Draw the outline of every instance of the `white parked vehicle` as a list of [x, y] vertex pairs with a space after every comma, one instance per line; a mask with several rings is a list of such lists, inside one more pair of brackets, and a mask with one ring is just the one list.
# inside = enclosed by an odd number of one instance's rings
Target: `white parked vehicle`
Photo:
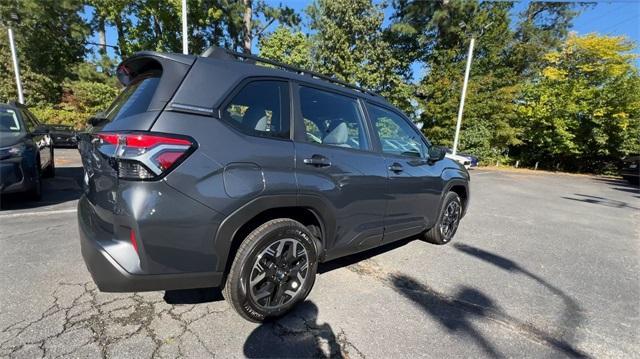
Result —
[[459, 155], [455, 155], [447, 151], [445, 155], [445, 157], [452, 159], [458, 162], [463, 165], [468, 170], [471, 166], [471, 159], [467, 157]]

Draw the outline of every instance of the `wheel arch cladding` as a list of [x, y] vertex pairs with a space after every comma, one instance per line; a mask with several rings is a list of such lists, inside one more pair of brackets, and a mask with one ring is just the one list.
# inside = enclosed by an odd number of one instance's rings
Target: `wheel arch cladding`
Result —
[[442, 202], [446, 194], [451, 191], [455, 192], [459, 196], [462, 203], [463, 209], [463, 215], [466, 214], [469, 202], [469, 174], [458, 169], [445, 169], [442, 174], [442, 179], [445, 183], [444, 189], [442, 193], [440, 207], [442, 206]]
[[221, 254], [217, 270], [227, 273], [230, 268], [237, 251], [240, 245], [250, 232], [267, 221], [278, 218], [287, 218], [295, 220], [306, 226], [313, 235], [317, 247], [319, 259], [323, 257], [327, 235], [326, 222], [321, 213], [312, 207], [297, 205], [296, 195], [291, 196], [267, 196], [258, 198], [248, 203], [236, 211], [223, 222], [218, 231], [215, 241], [216, 252]]

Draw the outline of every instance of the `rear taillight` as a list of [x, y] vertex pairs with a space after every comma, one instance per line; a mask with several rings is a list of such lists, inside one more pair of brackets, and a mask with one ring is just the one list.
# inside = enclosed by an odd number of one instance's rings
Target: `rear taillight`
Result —
[[187, 137], [146, 132], [132, 132], [124, 133], [102, 132], [95, 135], [96, 146], [101, 153], [113, 160], [114, 166], [118, 173], [118, 178], [133, 180], [150, 180], [159, 178], [165, 175], [187, 157], [196, 147], [195, 141]]

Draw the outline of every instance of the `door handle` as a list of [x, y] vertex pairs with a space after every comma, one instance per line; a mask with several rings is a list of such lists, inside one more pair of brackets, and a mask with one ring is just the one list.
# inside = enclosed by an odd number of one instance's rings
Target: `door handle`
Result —
[[403, 171], [403, 166], [400, 164], [396, 162], [392, 164], [388, 167], [389, 170], [393, 172], [398, 173]]
[[306, 158], [303, 160], [304, 164], [317, 167], [327, 167], [331, 166], [331, 163], [327, 157], [318, 154], [314, 154], [310, 158]]

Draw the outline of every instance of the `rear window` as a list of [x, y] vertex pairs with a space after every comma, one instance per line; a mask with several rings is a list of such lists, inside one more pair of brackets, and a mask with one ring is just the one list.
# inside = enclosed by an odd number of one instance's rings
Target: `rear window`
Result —
[[104, 117], [110, 122], [117, 121], [124, 118], [146, 112], [149, 108], [151, 101], [160, 81], [160, 73], [153, 73], [151, 74], [141, 75], [126, 87], [114, 101], [106, 112]]

